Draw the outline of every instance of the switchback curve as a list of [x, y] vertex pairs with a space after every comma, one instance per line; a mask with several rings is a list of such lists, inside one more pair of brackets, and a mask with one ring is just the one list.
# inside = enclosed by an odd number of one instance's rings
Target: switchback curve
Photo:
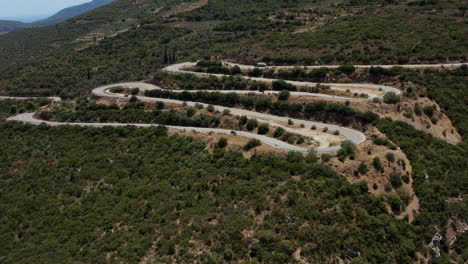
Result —
[[[286, 131], [306, 136], [310, 136], [298, 130], [284, 126], [275, 122], [288, 122], [289, 120], [309, 127], [313, 126], [322, 129], [326, 127], [332, 131], [337, 131], [351, 141], [357, 145], [360, 144], [366, 140], [365, 135], [358, 131], [344, 127], [306, 120], [294, 119], [251, 111], [242, 109], [219, 106], [214, 106], [216, 110], [221, 111], [228, 110], [235, 115], [243, 115], [260, 119], [261, 121], [277, 127], [283, 127]], [[191, 130], [206, 133], [211, 132], [223, 134], [233, 134], [256, 139], [275, 148], [290, 151], [296, 151], [305, 153], [310, 151], [310, 149], [291, 145], [276, 139], [269, 137], [248, 132], [223, 129], [194, 127], [170, 126], [166, 126], [169, 128], [183, 130]], [[141, 127], [157, 126], [153, 124], [106, 123], [64, 123], [40, 120], [35, 118], [33, 113], [26, 113], [9, 118], [13, 120], [35, 124], [45, 123], [53, 126], [62, 125], [73, 125], [99, 127], [108, 126], [117, 127], [131, 125]], [[129, 82], [103, 86], [97, 88], [92, 91], [93, 96], [123, 99], [127, 98], [127, 95], [114, 93], [109, 91], [110, 88], [122, 86], [147, 90], [162, 89], [158, 87], [150, 84], [139, 82]], [[393, 92], [398, 95], [402, 92], [395, 88], [387, 86], [370, 84], [351, 84], [321, 83], [337, 90], [360, 88], [372, 89], [387, 92]], [[195, 66], [196, 62], [187, 62], [172, 65], [165, 68], [164, 70], [171, 73], [187, 73], [202, 76], [208, 76], [223, 77], [227, 75], [220, 74], [202, 73], [185, 70], [185, 68]], [[377, 66], [385, 68], [396, 66], [408, 68], [441, 67], [456, 67], [467, 65], [466, 63], [458, 63], [456, 64], [418, 65], [357, 65], [356, 68], [368, 68]], [[369, 100], [378, 96], [371, 93], [367, 93], [370, 99], [352, 98], [322, 94], [299, 92], [291, 92], [292, 95], [308, 96], [339, 100], [348, 100], [352, 101], [361, 100]], [[147, 102], [153, 102], [157, 101], [175, 104], [186, 104], [190, 106], [195, 106], [195, 104], [208, 105], [203, 103], [181, 101], [172, 99], [137, 96], [139, 100]], [[241, 94], [256, 93], [279, 93], [276, 91], [269, 91], [265, 92], [240, 90], [216, 90], [216, 92], [225, 93], [231, 93], [233, 92]], [[334, 152], [340, 149], [340, 146], [321, 146], [314, 150], [319, 153]], [[286, 81], [294, 85], [303, 86], [312, 86], [317, 83], [292, 81]], [[272, 82], [276, 79], [271, 79], [251, 77], [243, 77], [254, 81], [267, 82]], [[242, 69], [253, 69], [253, 66], [222, 62], [229, 66], [237, 65]], [[309, 69], [325, 67], [330, 68], [340, 67], [332, 65], [330, 66], [304, 66]], [[26, 97], [0, 97], [0, 99], [31, 99]], [[293, 68], [293, 66], [270, 66], [267, 68]], [[61, 101], [56, 98], [50, 98], [55, 101]], [[200, 91], [189, 90], [186, 92], [196, 92]], [[173, 92], [183, 92], [181, 89]], [[207, 90], [206, 91], [213, 92], [213, 90]]]

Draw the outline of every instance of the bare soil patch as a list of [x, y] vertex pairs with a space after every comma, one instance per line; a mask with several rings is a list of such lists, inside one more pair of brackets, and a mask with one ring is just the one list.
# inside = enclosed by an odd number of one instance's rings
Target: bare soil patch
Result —
[[[386, 196], [392, 193], [396, 193], [396, 190], [392, 188], [388, 189], [391, 173], [398, 173], [409, 176], [409, 183], [403, 182], [400, 188], [404, 188], [408, 190], [412, 198], [409, 204], [406, 205], [403, 211], [396, 214], [400, 218], [407, 216], [410, 222], [414, 220], [414, 216], [419, 209], [419, 201], [413, 190], [412, 168], [409, 160], [401, 149], [392, 150], [385, 146], [380, 146], [376, 145], [369, 139], [372, 134], [385, 138], [385, 135], [381, 133], [375, 128], [370, 128], [365, 132], [368, 138], [365, 142], [358, 146], [354, 160], [346, 159], [343, 163], [335, 156], [330, 160], [329, 165], [334, 168], [348, 179], [352, 183], [358, 183], [366, 181], [369, 191], [375, 195], [381, 195]], [[375, 169], [372, 164], [375, 157], [379, 157], [383, 166], [382, 170]], [[356, 173], [361, 163], [365, 163], [369, 171], [364, 175]], [[393, 153], [396, 161], [392, 162], [387, 160], [386, 153]], [[389, 205], [387, 206], [388, 212], [393, 213]]]
[[[430, 134], [435, 137], [444, 140], [449, 143], [454, 144], [460, 143], [462, 138], [453, 125], [451, 121], [445, 114], [440, 111], [440, 106], [435, 102], [425, 97], [421, 98], [413, 99], [402, 97], [401, 102], [396, 105], [380, 103], [364, 102], [350, 102], [350, 106], [361, 111], [371, 111], [378, 114], [382, 117], [389, 117], [395, 120], [403, 121], [411, 125], [417, 129]], [[437, 118], [437, 123], [434, 124], [431, 120], [431, 118], [423, 113], [417, 115], [414, 110], [417, 103], [421, 109], [428, 106], [434, 106], [436, 109], [433, 116]]]

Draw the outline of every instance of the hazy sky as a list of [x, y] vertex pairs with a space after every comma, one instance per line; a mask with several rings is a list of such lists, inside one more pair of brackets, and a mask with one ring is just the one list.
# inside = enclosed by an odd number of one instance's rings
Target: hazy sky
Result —
[[[90, 0], [0, 0], [0, 19], [32, 20], [46, 17], [53, 14], [62, 9], [68, 7], [92, 1]], [[29, 21], [23, 21], [26, 22], [31, 22]]]

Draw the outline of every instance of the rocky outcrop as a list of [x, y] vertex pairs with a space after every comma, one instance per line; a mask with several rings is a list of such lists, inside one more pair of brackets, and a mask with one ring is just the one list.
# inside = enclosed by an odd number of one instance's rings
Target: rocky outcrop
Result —
[[436, 228], [436, 232], [432, 238], [430, 244], [427, 246], [430, 248], [434, 251], [434, 258], [436, 259], [440, 257], [441, 256], [440, 251], [440, 243], [443, 237], [438, 227], [434, 227]]

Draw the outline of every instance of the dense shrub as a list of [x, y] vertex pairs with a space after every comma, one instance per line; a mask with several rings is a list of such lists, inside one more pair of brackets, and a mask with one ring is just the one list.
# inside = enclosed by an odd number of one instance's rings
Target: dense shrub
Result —
[[349, 75], [350, 74], [351, 74], [355, 71], [355, 67], [352, 65], [343, 65], [337, 68], [337, 69], [342, 72]]
[[434, 113], [435, 109], [433, 106], [425, 106], [423, 109], [423, 111], [428, 117], [432, 117]]
[[401, 174], [399, 173], [392, 173], [390, 176], [390, 182], [392, 186], [396, 189], [400, 187], [402, 185]]
[[277, 80], [279, 81], [274, 81], [272, 84], [272, 89], [278, 91], [286, 90], [289, 91], [295, 91], [298, 89], [295, 86], [283, 80]]
[[248, 119], [247, 124], [246, 122], [246, 126], [247, 130], [251, 131], [255, 129], [258, 125], [258, 123], [257, 119]]
[[400, 96], [397, 95], [393, 92], [386, 92], [383, 97], [383, 102], [389, 104], [395, 104], [399, 102], [400, 102]]
[[221, 137], [216, 144], [216, 147], [221, 148], [225, 148], [227, 146], [228, 142], [228, 141], [225, 137]]
[[290, 92], [286, 90], [282, 90], [278, 95], [278, 100], [285, 101], [287, 101], [290, 96]]
[[245, 144], [244, 149], [246, 151], [248, 151], [261, 145], [261, 141], [257, 139], [251, 139]]
[[264, 135], [268, 133], [269, 131], [269, 125], [265, 123], [263, 123], [259, 125], [258, 130], [258, 134]]
[[274, 132], [273, 136], [277, 138], [282, 136], [285, 132], [285, 129], [281, 127], [278, 127]]
[[358, 172], [363, 175], [367, 174], [368, 170], [367, 165], [366, 166], [365, 162], [361, 162], [358, 168]]
[[395, 157], [394, 153], [390, 152], [387, 152], [385, 156], [388, 161], [392, 163], [395, 162]]
[[374, 157], [372, 163], [373, 167], [378, 171], [382, 170], [383, 166], [381, 161], [379, 157]]

